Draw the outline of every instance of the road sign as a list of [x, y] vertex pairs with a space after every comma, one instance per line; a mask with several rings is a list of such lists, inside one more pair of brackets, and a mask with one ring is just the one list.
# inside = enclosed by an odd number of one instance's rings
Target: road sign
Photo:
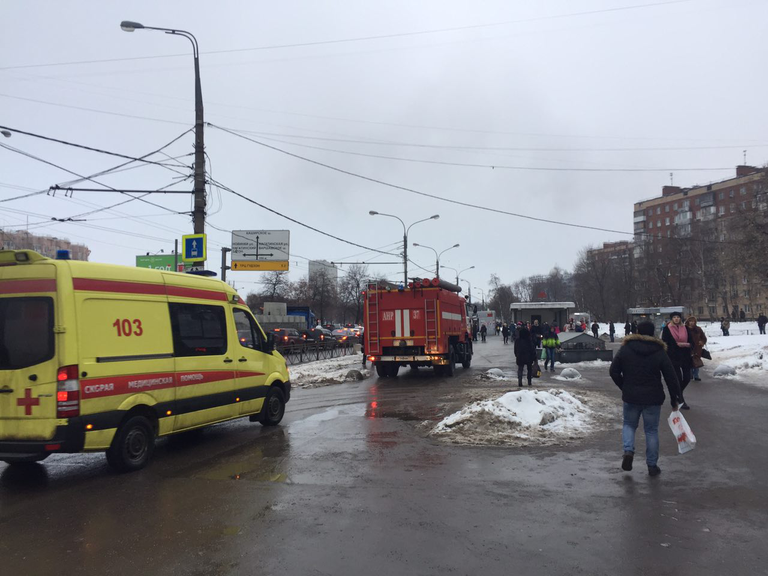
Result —
[[249, 261], [254, 262], [259, 261], [286, 262], [286, 267], [289, 259], [289, 250], [290, 230], [236, 230], [232, 232], [231, 255], [232, 261], [244, 262]]
[[264, 261], [231, 261], [231, 270], [236, 271], [289, 271], [289, 263], [286, 261], [282, 262]]
[[194, 234], [182, 236], [182, 244], [183, 248], [182, 253], [182, 259], [186, 261], [196, 262], [205, 261], [207, 258], [207, 249], [206, 234]]
[[[175, 259], [173, 254], [168, 255], [154, 255], [136, 256], [136, 267], [142, 268], [157, 269], [170, 271], [174, 270]], [[183, 272], [191, 263], [182, 261], [179, 257], [176, 266], [176, 271]]]

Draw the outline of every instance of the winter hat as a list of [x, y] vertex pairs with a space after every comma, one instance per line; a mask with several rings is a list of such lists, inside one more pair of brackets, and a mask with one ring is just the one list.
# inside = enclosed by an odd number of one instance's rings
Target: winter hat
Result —
[[670, 319], [674, 318], [676, 316], [682, 318], [682, 316], [680, 312], [672, 312], [670, 316]]
[[638, 324], [637, 329], [638, 334], [646, 336], [654, 336], [655, 328], [653, 323], [649, 321], [644, 321]]

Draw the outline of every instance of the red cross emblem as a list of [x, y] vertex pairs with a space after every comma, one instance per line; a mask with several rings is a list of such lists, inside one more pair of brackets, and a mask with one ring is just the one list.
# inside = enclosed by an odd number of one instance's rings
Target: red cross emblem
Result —
[[32, 415], [32, 407], [40, 404], [40, 400], [39, 397], [33, 398], [32, 395], [32, 388], [25, 388], [25, 397], [17, 399], [17, 406], [24, 406], [25, 410], [25, 415]]

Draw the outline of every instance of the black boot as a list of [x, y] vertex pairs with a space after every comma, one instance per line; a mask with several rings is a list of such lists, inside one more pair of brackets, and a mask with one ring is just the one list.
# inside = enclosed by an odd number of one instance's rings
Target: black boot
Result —
[[661, 469], [656, 465], [657, 466], [648, 466], [648, 472], [650, 476], [657, 476], [661, 473]]
[[624, 453], [621, 466], [623, 470], [627, 471], [631, 471], [633, 466], [633, 461], [634, 453], [628, 451]]

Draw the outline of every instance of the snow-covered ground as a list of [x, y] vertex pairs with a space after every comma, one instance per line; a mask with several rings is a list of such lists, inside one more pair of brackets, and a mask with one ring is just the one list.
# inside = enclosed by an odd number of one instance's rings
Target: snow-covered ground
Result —
[[461, 444], [552, 444], [584, 437], [596, 427], [598, 415], [606, 415], [603, 409], [592, 409], [589, 405], [606, 402], [597, 396], [577, 395], [564, 390], [554, 389], [526, 389], [509, 392], [497, 398], [474, 402], [441, 420], [430, 432], [431, 436]]
[[[706, 347], [712, 355], [712, 361], [705, 360], [705, 369], [713, 369], [722, 363], [731, 366], [737, 370], [736, 378], [743, 377], [752, 380], [754, 376], [759, 376], [757, 383], [768, 385], [764, 380], [768, 370], [768, 336], [759, 334], [757, 323], [753, 321], [737, 322], [732, 321], [729, 332], [730, 336], [726, 337], [722, 335], [719, 322], [703, 322], [699, 324], [707, 336], [708, 342]], [[623, 324], [615, 323], [617, 334], [623, 336], [624, 332]], [[600, 334], [608, 333], [608, 324], [600, 324]], [[568, 366], [583, 367], [591, 363], [580, 363]]]
[[310, 388], [357, 380], [347, 376], [352, 370], [361, 372], [362, 376], [367, 378], [370, 374], [370, 370], [362, 367], [362, 357], [359, 353], [346, 356], [316, 361], [288, 367], [292, 386], [304, 388]]

